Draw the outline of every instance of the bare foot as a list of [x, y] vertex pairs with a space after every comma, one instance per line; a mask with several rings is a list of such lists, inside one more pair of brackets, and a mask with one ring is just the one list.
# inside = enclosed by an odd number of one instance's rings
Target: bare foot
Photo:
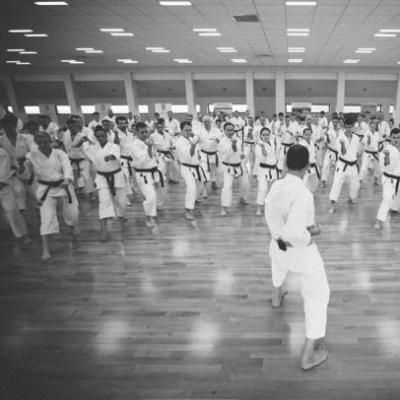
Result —
[[320, 365], [327, 360], [329, 354], [325, 342], [323, 338], [315, 340], [306, 339], [306, 343], [304, 349], [301, 361], [301, 370], [307, 371], [312, 369]]
[[47, 260], [51, 259], [51, 254], [48, 252], [44, 251], [42, 254], [41, 259], [43, 260]]
[[381, 221], [377, 221], [374, 226], [374, 229], [379, 230], [381, 230], [383, 227], [383, 223]]
[[261, 209], [259, 208], [257, 208], [256, 213], [257, 216], [261, 216], [262, 214]]
[[187, 210], [184, 215], [186, 220], [192, 221], [196, 219], [195, 218], [193, 215], [191, 210]]
[[220, 215], [224, 217], [227, 216], [227, 213], [224, 208], [222, 208], [221, 213]]
[[328, 213], [333, 214], [336, 212], [336, 211], [335, 207], [331, 207], [328, 212]]
[[281, 288], [275, 288], [273, 289], [272, 302], [272, 308], [279, 308], [283, 305], [282, 304], [284, 298], [288, 293], [288, 291], [280, 289]]

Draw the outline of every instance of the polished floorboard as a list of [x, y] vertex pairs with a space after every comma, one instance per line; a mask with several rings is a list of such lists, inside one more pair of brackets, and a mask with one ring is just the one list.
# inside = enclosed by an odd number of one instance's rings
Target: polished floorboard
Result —
[[[325, 365], [306, 373], [299, 369], [299, 357], [304, 337], [303, 307], [296, 277], [291, 275], [288, 281], [289, 293], [281, 310], [273, 310], [270, 306], [271, 273], [267, 253], [269, 237], [263, 217], [255, 216], [255, 205], [239, 206], [237, 188], [231, 215], [225, 218], [219, 216], [219, 190], [213, 193], [196, 209], [197, 221], [191, 224], [184, 220], [182, 213], [184, 191], [183, 184], [171, 186], [165, 211], [160, 212], [158, 230], [145, 228], [140, 201], [129, 208], [129, 221], [122, 237], [117, 223], [112, 225], [110, 242], [99, 243], [97, 205], [82, 200], [81, 209], [82, 240], [79, 250], [72, 249], [64, 227], [61, 235], [52, 241], [53, 260], [43, 263], [40, 259], [40, 239], [37, 234], [37, 214], [29, 212], [29, 226], [34, 235], [34, 244], [24, 248], [17, 247], [3, 223], [0, 228], [0, 400], [211, 399], [400, 400], [400, 216], [394, 215], [381, 232], [376, 232], [373, 227], [382, 187], [374, 187], [370, 179], [360, 194], [359, 205], [346, 203], [345, 186], [335, 215], [328, 214], [328, 189], [319, 189], [315, 197], [317, 221], [323, 225], [323, 233], [317, 240], [325, 265], [331, 289], [327, 334], [330, 356]], [[254, 183], [250, 199], [254, 204], [256, 192]]]

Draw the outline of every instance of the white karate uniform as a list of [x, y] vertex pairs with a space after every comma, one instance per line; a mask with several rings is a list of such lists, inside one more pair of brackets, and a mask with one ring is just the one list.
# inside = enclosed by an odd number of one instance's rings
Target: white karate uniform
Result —
[[180, 130], [180, 124], [178, 120], [174, 118], [171, 119], [167, 118], [165, 120], [165, 129], [172, 135], [170, 136], [175, 136], [179, 134]]
[[190, 140], [183, 136], [180, 136], [175, 145], [178, 158], [181, 164], [181, 175], [185, 182], [186, 189], [185, 200], [185, 207], [188, 211], [194, 209], [196, 199], [198, 195], [201, 183], [206, 181], [205, 174], [199, 163], [199, 146], [197, 143], [193, 156], [190, 155], [191, 144], [193, 140], [198, 140], [198, 137], [192, 138]]
[[60, 200], [62, 204], [62, 212], [65, 224], [69, 226], [77, 226], [79, 217], [78, 201], [71, 182], [66, 189], [58, 186], [54, 187], [49, 186], [46, 182], [60, 183], [66, 179], [68, 179], [72, 182], [74, 178], [71, 164], [67, 155], [64, 151], [57, 149], [52, 149], [49, 158], [37, 149], [27, 154], [26, 170], [31, 174], [33, 169], [38, 181], [37, 198], [40, 203], [40, 213], [41, 221], [40, 232], [41, 236], [59, 233], [59, 224], [57, 216], [57, 204]]
[[214, 182], [216, 182], [217, 176], [217, 167], [219, 166], [218, 145], [218, 140], [221, 140], [222, 135], [219, 129], [215, 127], [210, 127], [212, 128], [208, 131], [203, 124], [198, 133], [199, 134], [200, 142], [199, 141], [200, 149], [201, 165], [206, 174], [207, 180]]
[[139, 139], [138, 139], [133, 142], [132, 151], [133, 165], [134, 165], [137, 183], [145, 199], [143, 205], [145, 215], [149, 217], [155, 217], [157, 214], [157, 196], [154, 183], [159, 182], [156, 177], [157, 165], [156, 159], [150, 156], [148, 152], [148, 145]]
[[390, 127], [388, 123], [384, 120], [383, 120], [379, 122], [378, 127], [378, 128], [381, 138], [385, 140], [386, 139], [390, 137]]
[[0, 204], [3, 209], [5, 217], [15, 237], [20, 238], [28, 234], [28, 230], [24, 218], [18, 208], [13, 188], [10, 184], [10, 180], [13, 175], [15, 175], [15, 170], [12, 169], [12, 164], [10, 155], [2, 148], [0, 146]]
[[310, 192], [314, 193], [318, 187], [319, 179], [319, 172], [318, 167], [316, 164], [316, 151], [315, 144], [311, 139], [309, 144], [305, 139], [300, 139], [299, 144], [307, 148], [309, 153], [309, 167], [307, 171], [304, 176], [304, 182], [306, 186], [310, 191]]
[[236, 131], [241, 129], [244, 128], [245, 124], [245, 123], [244, 119], [239, 116], [237, 117], [231, 117], [229, 121], [234, 125]]
[[248, 172], [249, 177], [253, 176], [258, 174], [258, 165], [259, 161], [256, 159], [256, 155], [255, 150], [257, 140], [255, 135], [257, 135], [259, 141], [259, 132], [255, 126], [251, 127], [248, 125], [244, 127], [243, 137], [244, 141], [244, 153], [245, 157], [244, 164]]
[[128, 129], [125, 133], [117, 127], [116, 130], [120, 143], [121, 168], [125, 178], [125, 188], [127, 194], [132, 194], [134, 185], [133, 183], [133, 179], [132, 152], [133, 145], [135, 141], [134, 135]]
[[318, 120], [318, 124], [317, 122], [318, 127], [319, 127], [324, 130], [326, 130], [328, 127], [328, 121], [326, 117], [319, 117]]
[[377, 219], [382, 222], [386, 221], [390, 209], [398, 211], [400, 207], [400, 152], [396, 147], [389, 143], [388, 143], [384, 149], [389, 151], [389, 163], [386, 167], [384, 164], [384, 160], [385, 156], [382, 152], [381, 157], [381, 165], [383, 170], [382, 185], [383, 192], [382, 193], [382, 200], [377, 213]]
[[221, 205], [224, 207], [230, 207], [232, 203], [232, 187], [234, 179], [238, 178], [240, 183], [241, 197], [242, 199], [247, 200], [249, 185], [248, 175], [246, 169], [243, 168], [241, 156], [241, 148], [242, 144], [240, 139], [237, 140], [237, 152], [233, 151], [232, 146], [232, 140], [225, 136], [223, 136], [219, 144], [218, 148], [222, 163], [223, 173], [223, 187], [221, 193]]
[[336, 166], [336, 161], [337, 163], [339, 153], [338, 142], [338, 137], [341, 132], [343, 135], [343, 130], [339, 128], [337, 132], [332, 125], [332, 129], [328, 129], [326, 141], [326, 150], [322, 167], [321, 175], [321, 179], [324, 183], [328, 180], [329, 174], [332, 166]]
[[[301, 282], [301, 292], [304, 303], [306, 338], [311, 339], [317, 339], [325, 336], [327, 317], [327, 309], [330, 292], [323, 262], [316, 244], [312, 240], [308, 227], [315, 224], [314, 217], [314, 204], [313, 197], [300, 178], [288, 173], [283, 179], [275, 182], [272, 186], [265, 203], [265, 218], [271, 234], [271, 240], [269, 253], [271, 260], [273, 287], [281, 287], [289, 271], [299, 273]], [[276, 239], [281, 239], [290, 244], [285, 252], [278, 247]]]
[[90, 128], [93, 132], [97, 126], [101, 126], [101, 121], [99, 121], [93, 120], [89, 122], [88, 126], [89, 130]]
[[266, 157], [263, 153], [261, 144], [256, 144], [255, 151], [256, 157], [258, 164], [258, 188], [256, 204], [260, 206], [264, 205], [267, 196], [269, 184], [278, 179], [279, 173], [277, 167], [277, 163], [276, 150], [275, 145], [273, 140], [270, 140], [270, 142], [265, 144], [265, 148], [267, 152]]
[[278, 167], [279, 171], [284, 171], [286, 167], [286, 158], [287, 152], [290, 147], [295, 144], [298, 131], [298, 126], [297, 122], [293, 123], [289, 123], [290, 126], [282, 125], [281, 130], [281, 135], [279, 139], [277, 147]]
[[[349, 199], [354, 200], [357, 198], [360, 185], [359, 178], [357, 159], [361, 138], [357, 134], [352, 134], [350, 141], [344, 133], [340, 133], [338, 139], [339, 158], [336, 164], [336, 167], [333, 182], [330, 193], [330, 200], [337, 202], [343, 184], [346, 179], [349, 181]], [[346, 154], [342, 154], [340, 141], [344, 141], [346, 150]]]
[[[120, 147], [113, 143], [107, 142], [103, 148], [97, 141], [95, 144], [84, 143], [84, 148], [85, 152], [96, 168], [96, 175], [95, 182], [99, 197], [99, 219], [113, 218], [118, 217], [125, 217], [126, 213], [126, 207], [127, 203], [125, 178], [121, 168]], [[115, 194], [114, 196], [106, 177], [100, 173], [107, 173], [113, 176], [114, 182]], [[105, 161], [105, 156], [113, 155], [115, 160]]]
[[89, 137], [87, 131], [83, 131], [79, 132], [72, 138], [71, 132], [68, 130], [64, 132], [63, 141], [64, 147], [70, 160], [74, 172], [75, 180], [75, 186], [78, 188], [85, 188], [85, 193], [92, 193], [94, 190], [94, 183], [91, 175], [90, 168], [90, 163], [83, 149], [82, 144], [77, 148], [77, 144], [85, 137], [94, 142], [93, 133]]
[[[373, 132], [372, 133], [369, 129], [365, 134], [362, 142], [364, 146], [364, 150], [362, 156], [362, 160], [360, 172], [360, 180], [364, 180], [366, 178], [369, 168], [372, 167], [374, 172], [374, 176], [377, 178], [381, 178], [381, 173], [379, 153], [379, 148], [381, 141], [381, 137], [379, 131]], [[370, 142], [370, 144], [367, 143]]]
[[56, 140], [60, 139], [59, 136], [59, 127], [56, 123], [51, 121], [46, 129], [42, 126], [39, 126], [39, 131], [42, 132], [47, 132], [50, 136], [53, 141]]

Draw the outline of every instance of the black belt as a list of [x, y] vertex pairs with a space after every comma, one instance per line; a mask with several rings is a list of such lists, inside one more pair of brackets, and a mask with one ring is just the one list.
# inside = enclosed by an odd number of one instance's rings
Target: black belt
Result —
[[186, 163], [182, 163], [180, 164], [189, 168], [194, 168], [196, 171], [198, 179], [199, 182], [203, 182], [202, 176], [203, 174], [204, 182], [207, 182], [207, 179], [203, 169], [200, 165], [195, 165]]
[[158, 153], [162, 154], [171, 159], [174, 160], [174, 157], [171, 151], [169, 150], [157, 150]]
[[333, 149], [328, 146], [328, 150], [335, 154], [335, 156], [336, 162], [338, 159], [338, 153], [339, 155], [338, 151]]
[[315, 163], [311, 163], [310, 166], [310, 168], [315, 168], [315, 172], [316, 172], [318, 179], [320, 179], [320, 173], [316, 164]]
[[273, 179], [272, 174], [272, 170], [274, 170], [275, 169], [277, 173], [277, 179], [279, 179], [279, 171], [276, 164], [271, 164], [259, 163], [259, 166], [262, 168], [268, 169], [269, 171], [269, 177], [271, 180]]
[[244, 142], [245, 144], [254, 145], [255, 145], [255, 142], [245, 141]]
[[69, 159], [71, 163], [71, 165], [74, 165], [74, 163], [77, 167], [78, 175], [81, 176], [81, 172], [80, 163], [81, 162], [85, 160], [85, 158], [69, 158]]
[[121, 155], [121, 158], [127, 160], [128, 171], [130, 178], [133, 174], [133, 172], [132, 168], [131, 163], [133, 160], [134, 159], [130, 156], [125, 156]]
[[[151, 168], [143, 169], [135, 168], [136, 173], [141, 173], [139, 174], [146, 173], [151, 173], [152, 175], [153, 180], [155, 181], [155, 174], [158, 173], [160, 181], [162, 187], [164, 187], [164, 180], [162, 172], [156, 167]], [[142, 175], [141, 176], [143, 177], [145, 184], [149, 184], [148, 183], [146, 176]]]
[[366, 151], [364, 152], [371, 155], [378, 161], [379, 161], [378, 152], [378, 151], [363, 150]]
[[382, 174], [386, 177], [396, 181], [395, 194], [397, 195], [399, 190], [400, 184], [400, 176], [393, 175], [385, 172]]
[[293, 143], [281, 143], [282, 146], [284, 146], [284, 153], [286, 156], [289, 147], [293, 146], [295, 144]]
[[[243, 176], [243, 169], [241, 163], [236, 163], [232, 164], [232, 163], [223, 162], [223, 165], [228, 166], [226, 167], [232, 167], [234, 171], [234, 172], [236, 176], [236, 168], [240, 168], [240, 176]], [[228, 173], [230, 173], [230, 169], [228, 168]]]
[[219, 160], [218, 153], [217, 151], [213, 152], [211, 152], [204, 150], [202, 150], [200, 151], [207, 155], [207, 169], [209, 173], [210, 171], [210, 165], [209, 156], [214, 155], [216, 156], [216, 167], [220, 166], [219, 165]]
[[112, 195], [115, 196], [116, 194], [115, 182], [115, 178], [114, 175], [122, 170], [121, 169], [120, 167], [119, 169], [109, 172], [103, 172], [97, 171], [97, 173], [105, 178], [107, 182], [109, 189]]
[[358, 170], [359, 168], [357, 162], [357, 160], [353, 161], [348, 161], [344, 159], [341, 157], [339, 157], [339, 160], [343, 162], [345, 165], [343, 169], [343, 172], [345, 172], [348, 166], [356, 166]]
[[[51, 188], [55, 188], [60, 187], [60, 185], [64, 182], [64, 178], [60, 180], [56, 181], [50, 181], [38, 180], [39, 185], [40, 184], [48, 186], [47, 187], [45, 191], [39, 200], [39, 203], [42, 204], [46, 199]], [[68, 187], [64, 188], [67, 194], [68, 200], [68, 201], [71, 205], [72, 201], [72, 197]]]

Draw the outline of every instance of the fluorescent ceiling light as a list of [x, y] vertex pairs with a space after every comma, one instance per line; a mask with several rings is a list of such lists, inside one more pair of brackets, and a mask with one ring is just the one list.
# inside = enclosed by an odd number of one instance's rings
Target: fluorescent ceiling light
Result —
[[210, 37], [216, 36], [215, 37], [217, 36], [221, 36], [221, 33], [217, 32], [201, 32], [197, 35], [201, 36]]
[[15, 65], [31, 65], [31, 63], [29, 62], [19, 62]]
[[40, 6], [66, 6], [70, 4], [65, 1], [35, 1], [35, 3], [33, 4]]
[[232, 59], [230, 60], [234, 63], [247, 63], [247, 60], [245, 59]]
[[298, 28], [300, 29], [294, 28], [289, 28], [288, 27], [287, 32], [310, 32], [310, 29], [308, 28]]
[[7, 52], [20, 52], [25, 51], [25, 49], [7, 49]]
[[291, 63], [302, 63], [303, 61], [303, 59], [288, 59], [288, 62]]
[[380, 29], [380, 32], [385, 33], [400, 33], [400, 29]]
[[20, 54], [25, 55], [33, 55], [38, 54], [38, 52], [34, 51], [21, 51]]
[[6, 63], [13, 64], [17, 64], [21, 62], [17, 60], [16, 60], [6, 60]]
[[362, 47], [358, 48], [358, 50], [367, 51], [374, 51], [377, 49], [375, 48], [360, 48]]
[[8, 32], [11, 33], [31, 33], [34, 31], [31, 29], [9, 29]]
[[356, 50], [355, 53], [362, 54], [370, 54], [373, 52], [370, 50]]
[[84, 62], [82, 61], [73, 60], [69, 62], [71, 63], [69, 64], [84, 64]]
[[189, 1], [159, 1], [159, 4], [163, 6], [190, 6], [193, 4]]
[[230, 50], [234, 49], [234, 47], [217, 47], [217, 50]]
[[357, 59], [347, 59], [343, 61], [343, 63], [348, 64], [355, 64], [359, 62], [361, 60]]
[[303, 47], [289, 47], [288, 50], [289, 53], [303, 53], [305, 52], [305, 48]]
[[86, 48], [76, 48], [77, 51], [87, 51], [94, 50], [94, 48], [90, 48], [88, 47]]
[[163, 47], [146, 47], [146, 50], [151, 51], [158, 50], [162, 50], [165, 48]]
[[134, 35], [133, 33], [127, 32], [112, 32], [111, 34], [112, 36], [125, 37], [133, 37]]
[[102, 50], [86, 50], [85, 53], [90, 54], [100, 54], [105, 52]]
[[27, 37], [48, 37], [48, 35], [44, 33], [28, 33], [23, 36]]
[[174, 59], [175, 62], [180, 63], [192, 63], [192, 61], [188, 59]]
[[309, 36], [309, 33], [307, 32], [308, 33], [304, 32], [289, 32], [288, 31], [287, 36], [301, 36], [305, 37]]
[[400, 64], [400, 61], [398, 61], [397, 64]]
[[153, 53], [170, 53], [170, 50], [166, 49], [155, 49], [157, 50], [152, 50]]
[[317, 4], [317, 2], [315, 1], [286, 1], [286, 6], [316, 6]]
[[397, 35], [393, 33], [394, 34], [390, 33], [375, 33], [374, 36], [377, 37], [396, 37]]
[[122, 32], [125, 30], [121, 28], [100, 28], [100, 31], [103, 32]]
[[138, 62], [138, 61], [130, 59], [117, 59], [118, 62], [120, 62], [128, 64], [137, 64]]
[[68, 63], [72, 61], [73, 61], [75, 60], [68, 59], [64, 59], [60, 61], [63, 63]]
[[218, 51], [220, 51], [220, 53], [237, 53], [237, 50], [235, 49], [223, 49]]
[[215, 28], [194, 28], [193, 31], [196, 32], [215, 32], [218, 30]]

